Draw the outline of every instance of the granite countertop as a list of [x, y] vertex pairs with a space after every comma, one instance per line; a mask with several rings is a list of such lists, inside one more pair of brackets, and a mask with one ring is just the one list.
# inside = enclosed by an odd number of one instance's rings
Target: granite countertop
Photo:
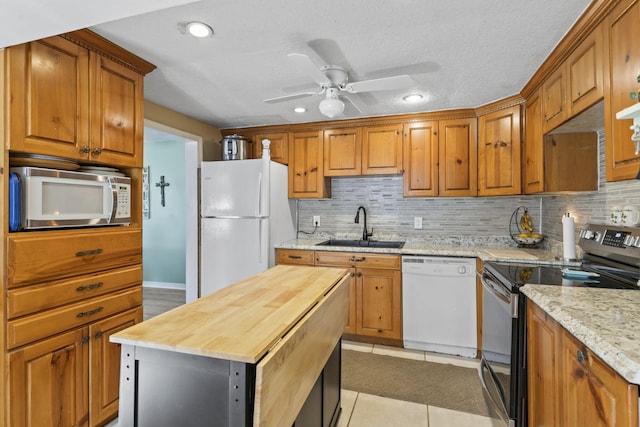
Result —
[[640, 328], [635, 326], [640, 314], [640, 292], [633, 290], [622, 290], [587, 288], [578, 288], [544, 285], [526, 285], [520, 289], [528, 298], [540, 307], [630, 383], [640, 384]]
[[579, 262], [567, 263], [555, 256], [549, 250], [537, 249], [523, 249], [510, 246], [489, 246], [462, 244], [445, 244], [416, 241], [407, 241], [401, 249], [354, 247], [317, 246], [317, 244], [329, 239], [297, 239], [283, 242], [275, 245], [276, 248], [285, 249], [349, 252], [364, 252], [406, 255], [443, 256], [466, 257], [477, 257], [484, 261], [496, 261], [538, 264], [579, 265]]

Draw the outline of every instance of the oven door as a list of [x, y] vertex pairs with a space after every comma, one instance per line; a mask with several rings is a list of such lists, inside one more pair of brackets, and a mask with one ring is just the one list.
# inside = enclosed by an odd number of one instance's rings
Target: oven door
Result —
[[483, 306], [482, 321], [482, 356], [479, 372], [484, 391], [497, 414], [509, 425], [516, 425], [517, 381], [517, 365], [516, 354], [518, 350], [518, 329], [517, 324], [518, 294], [511, 292], [510, 288], [504, 285], [485, 268], [481, 278], [483, 286], [482, 302]]

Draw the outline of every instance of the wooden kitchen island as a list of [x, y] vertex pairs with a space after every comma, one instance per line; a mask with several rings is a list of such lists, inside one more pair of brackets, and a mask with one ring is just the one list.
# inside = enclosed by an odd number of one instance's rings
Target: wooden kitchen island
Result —
[[347, 320], [349, 282], [351, 278], [344, 269], [291, 266], [277, 266], [253, 277], [112, 335], [111, 341], [121, 344], [119, 425], [144, 427], [205, 426], [335, 426], [340, 412], [340, 339]]

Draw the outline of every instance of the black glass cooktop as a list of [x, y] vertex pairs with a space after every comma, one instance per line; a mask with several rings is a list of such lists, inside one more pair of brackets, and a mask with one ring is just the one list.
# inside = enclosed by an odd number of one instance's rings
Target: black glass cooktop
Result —
[[[541, 284], [580, 287], [588, 287], [618, 289], [638, 289], [637, 280], [622, 277], [618, 278], [606, 273], [596, 273], [584, 272], [579, 267], [532, 265], [489, 262], [485, 264], [485, 269], [491, 272], [504, 283], [506, 281], [517, 287], [527, 284]], [[574, 271], [562, 272], [567, 269], [579, 271]]]

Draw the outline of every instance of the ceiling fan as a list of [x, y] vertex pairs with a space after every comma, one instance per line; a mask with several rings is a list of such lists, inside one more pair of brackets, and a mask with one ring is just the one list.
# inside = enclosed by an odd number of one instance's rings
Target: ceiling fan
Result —
[[348, 82], [348, 73], [345, 68], [334, 65], [320, 65], [321, 61], [315, 61], [306, 54], [300, 53], [290, 53], [288, 57], [299, 64], [300, 68], [304, 68], [320, 87], [320, 91], [307, 91], [263, 100], [267, 103], [275, 103], [324, 94], [325, 98], [320, 102], [319, 107], [320, 112], [329, 118], [333, 118], [343, 113], [345, 105], [341, 98], [348, 100], [359, 112], [360, 110], [354, 102], [341, 92], [352, 94], [366, 92], [403, 89], [410, 87], [415, 81], [408, 75], [403, 75], [352, 82]]

